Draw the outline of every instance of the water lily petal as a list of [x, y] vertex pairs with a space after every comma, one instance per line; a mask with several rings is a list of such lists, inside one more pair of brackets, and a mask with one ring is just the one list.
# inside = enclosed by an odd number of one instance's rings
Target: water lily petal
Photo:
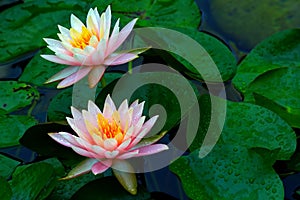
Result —
[[144, 106], [144, 103], [146, 102], [142, 102], [139, 104], [137, 104], [133, 106], [132, 105], [129, 107], [133, 108], [132, 120], [132, 124], [135, 125], [140, 119], [141, 118]]
[[63, 180], [74, 178], [83, 174], [87, 173], [91, 171], [92, 167], [95, 163], [100, 162], [96, 159], [92, 159], [88, 158], [90, 159], [86, 159], [78, 164], [77, 166], [70, 171], [66, 177], [60, 179]]
[[86, 127], [88, 130], [90, 132], [88, 128], [88, 126], [92, 126], [92, 130], [95, 130], [93, 129], [98, 128], [98, 124], [96, 116], [91, 114], [91, 113], [85, 110], [84, 111], [83, 109], [82, 114]]
[[76, 141], [74, 137], [75, 137], [75, 136], [69, 133], [65, 132], [59, 132], [57, 133], [49, 133], [48, 135], [53, 139], [59, 143], [67, 147], [76, 146], [80, 146], [80, 144]]
[[71, 22], [71, 27], [77, 31], [77, 32], [81, 32], [82, 31], [82, 27], [86, 27], [85, 26], [81, 21], [80, 19], [75, 16], [76, 15], [71, 14], [70, 20]]
[[73, 74], [78, 71], [80, 67], [72, 66], [66, 68], [54, 75], [49, 79], [44, 83], [49, 83], [57, 81], [65, 78]]
[[102, 113], [98, 107], [93, 101], [89, 100], [88, 103], [88, 110], [91, 114], [92, 115], [97, 116], [97, 114]]
[[86, 157], [93, 158], [97, 158], [97, 154], [94, 153], [89, 151], [75, 146], [71, 146], [72, 149], [78, 154]]
[[104, 172], [105, 171], [110, 167], [111, 167], [112, 163], [112, 161], [110, 160], [104, 160], [106, 161], [101, 161], [96, 163], [92, 166], [92, 170], [91, 168], [93, 174], [96, 175]]
[[141, 129], [143, 130], [141, 131], [136, 135], [135, 134], [132, 138], [132, 141], [130, 145], [130, 147], [134, 147], [136, 144], [140, 142], [140, 141], [143, 137], [144, 136], [151, 130], [146, 128], [145, 129]]
[[167, 145], [163, 144], [152, 144], [154, 145], [150, 145], [142, 147], [139, 148], [134, 150], [134, 152], [138, 150], [138, 154], [137, 154], [133, 157], [138, 157], [154, 154], [158, 153], [162, 151], [167, 150], [169, 149]]
[[58, 84], [57, 88], [62, 88], [67, 87], [79, 81], [80, 80], [89, 73], [92, 69], [92, 67], [81, 67], [78, 71], [65, 79]]
[[[96, 51], [93, 55], [93, 56], [92, 60], [97, 63], [103, 63], [105, 57], [105, 53], [106, 49], [107, 39], [106, 41], [103, 37], [103, 39], [101, 39], [97, 46]], [[97, 58], [93, 57], [96, 56], [97, 56]]]
[[128, 159], [134, 157], [136, 157], [137, 154], [138, 156], [139, 150], [135, 150], [133, 151], [128, 152], [121, 154], [123, 155], [118, 156], [117, 159], [123, 160], [124, 159]]
[[137, 149], [141, 147], [148, 146], [156, 142], [162, 138], [167, 132], [168, 131], [164, 131], [159, 134], [146, 138], [144, 138], [137, 144], [132, 148], [130, 149], [133, 150]]
[[73, 63], [81, 63], [81, 62], [77, 60], [77, 59], [72, 56], [66, 54], [58, 53], [56, 51], [55, 55], [59, 58]]
[[133, 108], [139, 104], [139, 102], [138, 104], [139, 100], [136, 100], [129, 106]]
[[124, 151], [129, 145], [131, 142], [131, 138], [130, 138], [126, 140], [121, 143], [116, 150], [120, 151]]
[[109, 46], [109, 50], [111, 53], [118, 49], [119, 47], [125, 40], [127, 38], [131, 32], [137, 20], [137, 19], [138, 18], [134, 19], [127, 24], [119, 33], [117, 37], [117, 41], [114, 42], [113, 46]]
[[134, 135], [133, 135], [135, 128], [136, 127], [132, 126], [128, 128], [127, 132], [126, 132], [124, 137], [123, 140], [124, 141], [130, 138], [130, 139], [134, 138]]
[[63, 37], [69, 38], [67, 39], [71, 39], [70, 33], [69, 29], [66, 28], [60, 25], [58, 25], [58, 28], [61, 34], [65, 36]]
[[65, 60], [60, 58], [55, 55], [41, 55], [41, 57], [49, 61], [60, 64], [71, 65], [80, 65], [80, 62], [79, 62], [75, 60], [76, 61]]
[[98, 23], [97, 23], [95, 14], [93, 9], [91, 7], [90, 9], [87, 16], [86, 20], [87, 28], [88, 30], [97, 34], [98, 34]]
[[109, 138], [105, 140], [104, 141], [104, 148], [109, 151], [111, 151], [117, 148], [118, 142], [113, 138]]
[[145, 120], [146, 119], [145, 116], [142, 116], [139, 120], [134, 126], [134, 131], [132, 135], [132, 137], [136, 137], [141, 130]]
[[143, 129], [147, 128], [149, 130], [152, 128], [158, 118], [158, 115], [152, 117], [147, 121], [145, 122], [142, 128]]
[[100, 146], [95, 145], [91, 145], [93, 146], [91, 147], [93, 152], [98, 155], [97, 156], [97, 157], [94, 158], [100, 159], [105, 158], [105, 154], [106, 150]]
[[127, 162], [123, 160], [116, 160], [113, 162], [112, 169], [112, 170], [115, 176], [124, 188], [129, 192], [134, 195], [137, 193], [137, 182], [136, 177], [134, 173], [134, 170], [131, 165]]
[[[122, 130], [126, 131], [131, 124], [130, 125], [131, 121], [131, 118], [130, 120], [131, 114], [129, 112], [128, 107], [128, 103], [127, 99], [123, 101], [119, 107], [118, 110], [120, 121], [120, 123]], [[131, 112], [132, 114], [132, 111]]]
[[89, 74], [88, 79], [89, 87], [92, 88], [96, 86], [102, 77], [106, 69], [104, 66], [97, 66], [99, 67], [94, 67]]
[[104, 36], [103, 36], [106, 41], [108, 40], [110, 32], [111, 20], [111, 9], [109, 4], [105, 12], [105, 29]]
[[124, 54], [120, 54], [117, 56], [111, 57], [107, 57], [109, 58], [105, 59], [104, 64], [109, 66], [110, 65], [118, 65], [126, 63], [131, 61], [138, 57], [136, 54], [126, 53]]
[[72, 55], [72, 53], [65, 48], [61, 43], [60, 41], [53, 39], [47, 38], [43, 38], [46, 43], [48, 44], [48, 48], [56, 53], [56, 52], [64, 54]]
[[108, 159], [114, 159], [119, 153], [119, 151], [115, 150], [111, 152], [110, 151], [106, 151], [105, 153], [105, 157]]
[[109, 119], [109, 117], [110, 119], [113, 113], [116, 109], [116, 107], [109, 94], [106, 98], [104, 105], [103, 112], [104, 117]]
[[79, 137], [88, 141], [89, 141], [91, 144], [93, 140], [90, 135], [85, 125], [84, 119], [82, 115], [77, 109], [72, 106], [71, 107], [71, 112], [73, 116], [74, 119], [68, 118], [68, 117], [66, 118], [68, 122], [68, 123], [71, 127], [78, 135]]
[[112, 52], [113, 54], [114, 48], [114, 47], [118, 39], [119, 31], [119, 20], [121, 19], [118, 19], [115, 24], [114, 28], [108, 42], [108, 45], [107, 50], [105, 56], [110, 55]]

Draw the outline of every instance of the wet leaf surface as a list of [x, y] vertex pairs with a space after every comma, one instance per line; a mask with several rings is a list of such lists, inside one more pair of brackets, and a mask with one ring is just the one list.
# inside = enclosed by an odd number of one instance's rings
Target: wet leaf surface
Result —
[[[0, 144], [0, 148], [12, 146], [17, 145], [19, 144], [19, 140], [23, 135], [27, 129], [36, 124], [37, 124], [37, 121], [32, 117], [28, 116], [8, 115], [0, 115], [0, 125], [1, 131], [0, 135], [1, 137]], [[13, 126], [7, 126], [11, 124], [13, 124]]]
[[35, 88], [28, 84], [14, 81], [0, 81], [0, 88], [1, 92], [0, 103], [0, 108], [4, 110], [8, 113], [12, 112], [25, 107], [32, 104], [33, 102], [34, 101], [39, 99], [39, 93]]
[[0, 186], [1, 184], [0, 191], [0, 195], [3, 200], [11, 200], [12, 194], [12, 192], [10, 186], [6, 180], [6, 179], [0, 176]]
[[23, 166], [22, 170], [19, 170], [14, 173], [11, 181], [10, 182], [13, 194], [12, 199], [43, 199], [48, 196], [53, 189], [56, 183], [55, 173], [53, 168], [50, 164], [44, 163], [36, 163], [24, 168]]
[[0, 176], [6, 178], [7, 178], [11, 175], [15, 168], [17, 166], [21, 163], [17, 161], [7, 157], [1, 154], [0, 155], [0, 164], [1, 162], [0, 171]]
[[171, 165], [171, 170], [176, 173], [180, 177], [187, 195], [193, 199], [213, 199], [217, 198], [232, 199], [283, 199], [283, 186], [281, 180], [272, 167], [275, 160], [288, 160], [295, 150], [296, 146], [296, 139], [295, 134], [288, 124], [277, 115], [270, 111], [262, 107], [245, 103], [237, 103], [227, 102], [228, 107], [225, 125], [218, 143], [208, 155], [202, 159], [199, 158], [199, 150], [194, 150], [190, 155], [181, 157]]

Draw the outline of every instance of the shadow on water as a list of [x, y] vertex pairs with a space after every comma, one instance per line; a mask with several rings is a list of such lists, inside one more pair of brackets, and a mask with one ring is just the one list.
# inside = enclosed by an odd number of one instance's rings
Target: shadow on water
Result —
[[300, 27], [300, 0], [267, 0], [253, 1], [227, 0], [195, 0], [202, 13], [202, 16], [200, 30], [212, 34], [219, 38], [229, 45], [232, 51], [236, 54], [237, 58], [241, 58], [244, 54], [248, 52], [257, 44], [269, 36], [277, 32], [287, 29]]

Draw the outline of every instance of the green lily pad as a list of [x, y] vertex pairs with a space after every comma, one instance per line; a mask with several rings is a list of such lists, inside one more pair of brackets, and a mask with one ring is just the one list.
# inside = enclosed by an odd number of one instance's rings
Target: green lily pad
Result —
[[1, 54], [0, 63], [7, 62], [34, 50], [47, 45], [41, 38], [50, 37], [54, 37], [58, 30], [57, 25], [59, 24], [63, 26], [69, 26], [70, 22], [69, 21], [71, 13], [74, 13], [76, 16], [81, 17], [86, 15], [89, 1], [56, 0], [47, 0], [43, 1], [26, 1], [25, 3], [17, 5], [0, 13], [0, 17], [2, 21], [0, 25], [0, 56]]
[[19, 173], [14, 173], [11, 181], [10, 182], [13, 194], [13, 199], [43, 199], [48, 196], [55, 186], [56, 182], [56, 176], [52, 166], [46, 163], [36, 163], [22, 169], [17, 172]]
[[0, 81], [0, 89], [1, 93], [0, 102], [0, 108], [6, 111], [6, 113], [11, 113], [9, 112], [15, 111], [21, 108], [23, 108], [31, 104], [34, 100], [38, 100], [39, 98], [39, 92], [34, 88], [32, 86], [25, 83], [21, 83], [14, 81]]
[[300, 84], [299, 78], [300, 74], [300, 68], [287, 67], [283, 68], [277, 69], [267, 72], [256, 79], [249, 86], [245, 98], [246, 101], [252, 93], [256, 104], [263, 106], [275, 112], [284, 119], [292, 126], [295, 127], [300, 128], [300, 96], [299, 92]]
[[20, 164], [21, 163], [17, 161], [7, 157], [0, 154], [0, 164], [1, 162], [0, 171], [0, 176], [3, 177], [8, 178], [12, 173], [16, 167], [16, 166]]
[[[175, 29], [189, 36], [201, 45], [209, 54], [216, 65], [222, 77], [222, 81], [226, 81], [230, 79], [235, 75], [237, 67], [235, 58], [227, 46], [226, 46], [220, 41], [214, 37], [202, 32], [200, 32], [196, 29]], [[172, 53], [176, 60], [180, 62], [185, 68], [184, 72], [194, 79], [203, 80], [203, 77], [199, 73], [191, 64], [181, 57], [177, 55]], [[200, 67], [207, 67], [207, 63], [201, 63]], [[210, 80], [217, 80], [217, 77], [209, 77]], [[202, 55], [199, 51], [199, 61]], [[218, 73], [213, 75], [218, 76]]]
[[[71, 13], [75, 14], [82, 20], [87, 13], [89, 6], [93, 1], [88, 0], [76, 2], [71, 0], [47, 0], [43, 1], [27, 1], [4, 11], [0, 15], [2, 22], [0, 26], [0, 40], [1, 57], [0, 62], [6, 62], [31, 51], [36, 50], [46, 45], [41, 38], [48, 37], [53, 37], [58, 31], [56, 27], [58, 23], [63, 26], [68, 26]], [[158, 26], [171, 27], [175, 26], [180, 27], [198, 27], [200, 20], [200, 13], [194, 1], [190, 0], [189, 2], [183, 0], [177, 1], [157, 1], [153, 2], [149, 0], [138, 2], [134, 1], [125, 3], [117, 1], [113, 3], [113, 16], [122, 18], [121, 23], [127, 22], [139, 16], [140, 20], [136, 23], [140, 26]], [[110, 2], [104, 4], [97, 1], [92, 4], [98, 7], [100, 13]]]
[[[37, 124], [37, 122], [34, 118], [29, 116], [9, 115], [0, 115], [0, 125], [1, 131], [0, 135], [1, 137], [0, 144], [0, 148], [12, 146], [17, 145], [19, 144], [19, 140], [25, 132], [27, 129], [36, 124]], [[12, 126], [7, 126], [9, 125], [14, 125]]]
[[[24, 146], [44, 156], [54, 156], [59, 158], [66, 159], [78, 158], [79, 155], [72, 151], [71, 149], [64, 146], [54, 141], [48, 134], [48, 133], [59, 132], [67, 132], [72, 133], [73, 131], [69, 126], [60, 124], [52, 123], [47, 123], [43, 124], [39, 124], [32, 127], [28, 129], [20, 140], [20, 143]], [[35, 142], [38, 141], [40, 142]]]
[[[137, 26], [146, 27], [151, 27], [155, 26], [168, 28], [177, 27], [183, 27], [185, 28], [190, 27], [197, 28], [200, 23], [200, 12], [196, 4], [193, 0], [176, 0], [178, 1], [165, 0], [153, 1], [149, 0], [139, 1], [130, 0], [125, 3], [121, 1], [112, 1], [112, 12], [115, 17], [121, 18], [121, 23], [126, 23], [135, 18], [140, 18], [137, 22]], [[96, 1], [93, 5], [103, 5], [103, 3], [97, 3], [102, 1]]]
[[[48, 117], [49, 121], [65, 121], [66, 117], [71, 115], [72, 98], [73, 87], [62, 90], [58, 95], [57, 95], [53, 98], [49, 105], [48, 110]], [[105, 73], [104, 76], [106, 83], [107, 84], [108, 84], [114, 80], [121, 77], [122, 74], [118, 73]], [[99, 83], [96, 93], [97, 94], [102, 90], [101, 85]]]
[[19, 79], [19, 81], [26, 82], [39, 86], [48, 87], [56, 87], [57, 83], [48, 84], [44, 84], [49, 78], [60, 71], [66, 67], [66, 66], [47, 61], [47, 60], [43, 59], [40, 55], [45, 54], [52, 54], [50, 50], [48, 49], [43, 49], [38, 53], [33, 57], [33, 58], [27, 65]]
[[58, 183], [56, 180], [56, 178], [61, 177], [65, 174], [64, 166], [62, 164], [57, 158], [48, 158], [50, 159], [43, 160], [36, 163], [24, 165], [19, 166], [14, 172], [12, 177], [16, 177], [23, 173], [23, 172], [27, 170], [34, 165], [38, 165], [42, 164], [51, 165], [54, 173], [52, 175], [49, 180], [49, 184], [45, 184], [45, 186], [42, 191], [39, 195], [37, 199], [43, 199], [47, 197], [51, 193], [52, 195], [52, 192], [57, 185]]
[[12, 192], [10, 186], [6, 180], [2, 177], [0, 175], [0, 185], [1, 185], [0, 189], [0, 193], [1, 199], [6, 200], [11, 200], [12, 194]]
[[125, 190], [117, 180], [115, 177], [110, 176], [108, 177], [100, 178], [100, 179], [90, 182], [83, 187], [79, 190], [72, 196], [71, 200], [79, 199], [92, 200], [104, 199], [117, 200], [132, 200], [137, 199], [142, 200], [146, 200], [150, 198], [150, 194], [147, 192], [142, 188], [138, 188], [138, 192], [136, 195], [132, 195]]
[[85, 174], [72, 179], [64, 180], [59, 180], [55, 188], [49, 197], [49, 199], [53, 199], [68, 200], [82, 187], [90, 182], [95, 180], [102, 176], [102, 174], [100, 174], [96, 176], [94, 174], [90, 173], [86, 174]]
[[[205, 158], [199, 159], [199, 150], [194, 150], [190, 155], [181, 157], [171, 165], [171, 170], [180, 177], [187, 195], [193, 199], [284, 199], [283, 186], [281, 180], [272, 167], [276, 160], [288, 160], [296, 148], [296, 135], [287, 123], [274, 113], [262, 107], [252, 104], [227, 102], [228, 104], [225, 124], [220, 138], [218, 142], [211, 152]], [[202, 97], [200, 103], [208, 97]], [[196, 137], [204, 137], [200, 135]]]
[[237, 73], [233, 80], [233, 83], [236, 88], [244, 94], [247, 93], [247, 87], [259, 76], [268, 71], [275, 69], [286, 67], [300, 67], [300, 29], [291, 29], [277, 33], [266, 39], [255, 47], [247, 56], [238, 67]]

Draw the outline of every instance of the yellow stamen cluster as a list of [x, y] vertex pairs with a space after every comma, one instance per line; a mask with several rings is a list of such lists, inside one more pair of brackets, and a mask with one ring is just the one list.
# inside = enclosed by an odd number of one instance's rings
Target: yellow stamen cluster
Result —
[[104, 140], [108, 138], [113, 138], [117, 140], [117, 141], [119, 145], [122, 141], [124, 136], [124, 134], [120, 126], [120, 125], [114, 118], [110, 121], [103, 116], [102, 114], [98, 114], [97, 117], [98, 122], [100, 130], [101, 134], [102, 132], [102, 137]]
[[77, 31], [73, 28], [70, 29], [70, 35], [72, 39], [70, 42], [73, 47], [83, 49], [88, 45], [89, 45], [90, 38], [91, 38], [93, 34], [84, 26], [82, 26], [82, 30], [81, 33]]

